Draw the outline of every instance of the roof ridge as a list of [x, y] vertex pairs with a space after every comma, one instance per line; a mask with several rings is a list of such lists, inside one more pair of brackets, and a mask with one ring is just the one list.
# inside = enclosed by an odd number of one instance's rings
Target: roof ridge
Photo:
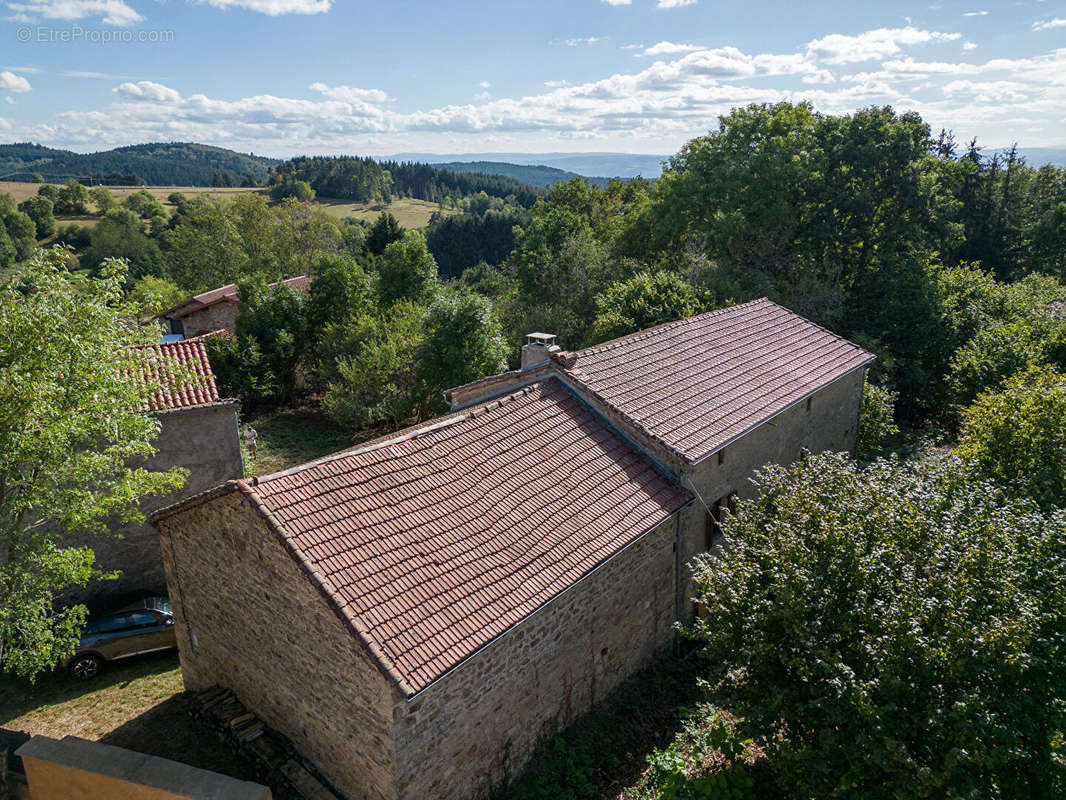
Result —
[[515, 402], [523, 395], [530, 394], [535, 387], [556, 377], [548, 375], [546, 378], [490, 400], [478, 403], [458, 411], [442, 415], [408, 427], [386, 437], [357, 445], [304, 463], [293, 467], [258, 478], [258, 484], [300, 473], [317, 466], [350, 457], [376, 451], [389, 446], [413, 440], [422, 435], [427, 434], [468, 421], [474, 417], [502, 407], [506, 403]]
[[[764, 301], [776, 305], [768, 297], [764, 296], [743, 303], [731, 305], [650, 327], [595, 345], [575, 351], [566, 351], [578, 357], [594, 354], [608, 350], [636, 341], [642, 340], [665, 330], [680, 326], [698, 319], [703, 319], [760, 303]], [[566, 353], [560, 353], [561, 357]]]

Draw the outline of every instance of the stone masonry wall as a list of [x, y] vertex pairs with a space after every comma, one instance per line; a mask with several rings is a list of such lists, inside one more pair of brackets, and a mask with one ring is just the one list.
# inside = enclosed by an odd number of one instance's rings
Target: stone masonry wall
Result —
[[[190, 470], [184, 487], [174, 493], [146, 498], [140, 506], [146, 515], [232, 479], [243, 477], [243, 472], [235, 404], [217, 404], [198, 408], [173, 411], [160, 415], [161, 429], [155, 444], [157, 452], [143, 464], [147, 469], [162, 471], [178, 466]], [[97, 563], [105, 569], [122, 571], [117, 580], [94, 582], [77, 598], [103, 604], [112, 597], [140, 590], [163, 592], [167, 588], [157, 534], [149, 523], [139, 524], [118, 525], [112, 530], [122, 538], [71, 536], [69, 542], [90, 545], [96, 554]]]
[[181, 319], [185, 338], [191, 338], [209, 332], [224, 329], [231, 333], [236, 333], [236, 320], [238, 309], [238, 303], [223, 301], [186, 315]]
[[[749, 499], [757, 495], [757, 490], [751, 480], [755, 471], [769, 463], [788, 465], [798, 460], [803, 449], [816, 453], [826, 451], [853, 451], [856, 441], [865, 371], [860, 369], [836, 381], [813, 395], [809, 405], [804, 401], [758, 427], [724, 449], [722, 463], [713, 455], [692, 467], [682, 484], [698, 493], [698, 501], [683, 510], [682, 558], [685, 565], [698, 554], [706, 550], [706, 507], [734, 492], [741, 498]], [[685, 584], [682, 607], [687, 616], [692, 610], [693, 586]]]
[[622, 552], [401, 706], [396, 727], [399, 795], [401, 800], [460, 799], [485, 797], [492, 787], [515, 775], [526, 764], [538, 743], [580, 717], [673, 642], [676, 514]]
[[353, 799], [395, 800], [395, 746], [393, 736], [394, 709], [402, 697], [370, 661], [363, 648], [242, 493], [236, 491], [158, 521], [175, 620], [184, 681], [187, 690], [199, 690], [215, 685], [231, 688], [241, 701], [274, 728], [290, 738], [299, 750]]

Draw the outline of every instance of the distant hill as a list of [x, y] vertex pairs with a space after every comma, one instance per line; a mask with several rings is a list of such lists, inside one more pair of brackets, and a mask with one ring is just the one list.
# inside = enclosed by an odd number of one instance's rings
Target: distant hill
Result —
[[660, 177], [663, 163], [669, 157], [664, 155], [617, 153], [480, 153], [458, 154], [404, 153], [381, 157], [381, 159], [400, 162], [411, 161], [441, 164], [464, 164], [483, 162], [502, 163], [523, 166], [537, 165], [551, 167], [590, 178], [599, 176], [629, 178], [640, 176], [651, 179]]
[[432, 163], [439, 169], [459, 173], [470, 173], [505, 176], [526, 184], [542, 187], [546, 187], [575, 178], [585, 178], [594, 184], [602, 188], [606, 186], [609, 180], [605, 177], [587, 176], [553, 167], [541, 165], [525, 165], [493, 161], [477, 161], [469, 162], [457, 161], [445, 163]]
[[[1051, 164], [1058, 167], [1066, 167], [1066, 147], [1031, 147], [1027, 148], [1019, 147], [1017, 153], [1020, 157], [1024, 158], [1027, 165], [1034, 168], [1038, 168], [1046, 164]], [[985, 156], [994, 153], [1004, 156], [1009, 152], [1009, 148], [1002, 148], [990, 151], [982, 151]]]
[[192, 143], [158, 143], [135, 145], [89, 154], [81, 154], [29, 143], [0, 144], [0, 180], [27, 181], [36, 172], [51, 182], [64, 182], [72, 178], [87, 179], [97, 175], [96, 183], [103, 177], [107, 183], [119, 184], [133, 176], [150, 185], [211, 186], [217, 173], [227, 173], [239, 184], [246, 174], [251, 174], [259, 181], [264, 180], [272, 167], [279, 164], [281, 160], [240, 153], [222, 148]]

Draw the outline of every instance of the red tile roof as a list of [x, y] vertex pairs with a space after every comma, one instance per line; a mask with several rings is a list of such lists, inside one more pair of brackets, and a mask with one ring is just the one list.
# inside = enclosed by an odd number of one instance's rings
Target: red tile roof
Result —
[[561, 353], [554, 359], [565, 374], [687, 460], [698, 461], [831, 382], [873, 360], [873, 354], [764, 298], [659, 326], [572, 353]]
[[149, 411], [166, 411], [194, 407], [218, 402], [220, 398], [208, 358], [205, 343], [205, 336], [187, 340], [149, 345], [144, 348], [154, 355], [149, 361], [145, 379], [170, 388], [154, 392], [149, 402]]
[[[224, 301], [238, 303], [238, 289], [237, 284], [229, 284], [191, 297], [163, 314], [162, 316], [183, 316]], [[302, 275], [284, 280], [282, 283], [297, 291], [306, 291], [311, 284], [311, 280], [309, 276]], [[268, 288], [274, 288], [278, 283], [271, 283]]]
[[322, 575], [324, 588], [393, 674], [417, 692], [675, 512], [691, 499], [687, 491], [672, 483], [609, 429], [558, 380], [550, 379], [495, 402], [433, 421], [361, 450], [348, 451], [241, 487], [266, 509], [301, 554], [310, 573]]

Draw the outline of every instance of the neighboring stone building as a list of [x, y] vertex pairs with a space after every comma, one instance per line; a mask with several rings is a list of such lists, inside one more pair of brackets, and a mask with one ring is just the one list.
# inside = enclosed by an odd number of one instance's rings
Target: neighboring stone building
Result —
[[225, 684], [353, 798], [480, 798], [526, 765], [537, 743], [582, 715], [672, 642], [674, 621], [692, 614], [687, 560], [714, 545], [720, 509], [748, 491], [751, 472], [769, 461], [792, 462], [805, 450], [850, 449], [855, 441], [864, 372], [873, 355], [764, 299], [651, 329], [575, 353], [561, 352], [549, 335], [534, 335], [523, 351], [523, 368], [450, 391], [455, 412], [365, 445], [254, 482], [234, 481], [157, 513], [187, 689]]
[[[156, 453], [141, 465], [148, 469], [162, 471], [178, 466], [189, 471], [184, 487], [175, 493], [147, 498], [140, 504], [145, 515], [244, 474], [237, 427], [237, 401], [220, 399], [208, 359], [203, 337], [179, 342], [152, 345], [157, 381], [174, 388], [152, 396], [148, 412], [156, 415], [161, 425], [159, 436], [155, 441]], [[89, 539], [73, 538], [94, 548], [98, 565], [107, 570], [122, 570], [117, 580], [96, 582], [90, 585], [83, 598], [97, 601], [138, 591], [166, 592], [166, 582], [157, 532], [147, 523], [118, 525], [113, 531], [118, 537], [93, 536]]]
[[[159, 320], [163, 322], [169, 334], [183, 334], [187, 339], [219, 330], [225, 330], [231, 333], [236, 333], [236, 320], [239, 306], [238, 289], [236, 284], [230, 284], [191, 297], [160, 315]], [[298, 276], [282, 282], [297, 291], [306, 291], [312, 281], [308, 276]], [[278, 284], [270, 284], [271, 289]]]

